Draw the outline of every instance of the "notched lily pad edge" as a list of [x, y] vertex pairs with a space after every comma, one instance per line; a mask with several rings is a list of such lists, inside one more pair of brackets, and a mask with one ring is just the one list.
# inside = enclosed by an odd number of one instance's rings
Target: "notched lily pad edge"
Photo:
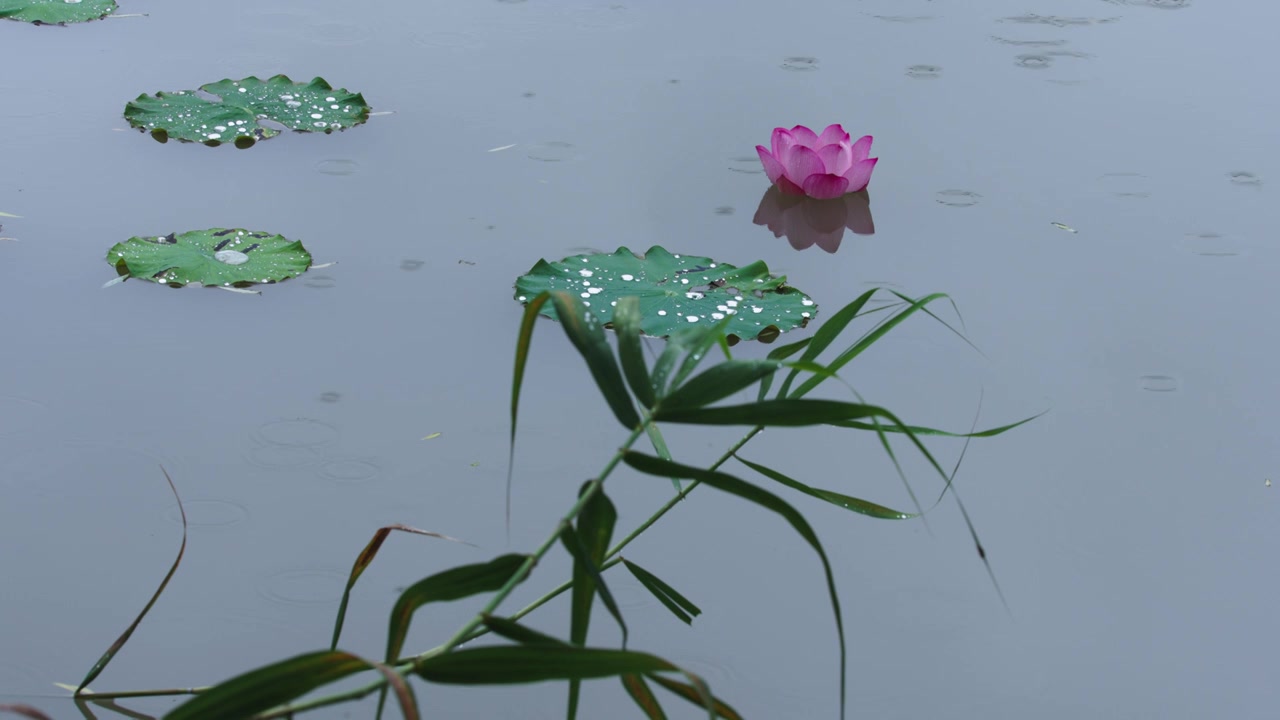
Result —
[[[809, 322], [817, 313], [817, 305], [810, 300], [812, 307], [811, 313], [803, 315], [795, 326], [785, 331], [775, 324], [770, 324], [761, 328], [754, 337], [750, 338], [764, 344], [770, 344], [777, 340], [784, 332], [806, 328]], [[771, 279], [770, 287], [766, 290], [757, 289], [749, 291], [761, 298], [763, 293], [789, 294], [798, 292], [802, 298], [811, 298], [808, 294], [786, 283], [786, 275], [773, 275], [762, 261], [758, 261]], [[689, 253], [672, 253], [662, 246], [654, 245], [643, 253], [637, 253], [624, 246], [611, 253], [596, 250], [590, 254], [606, 256], [627, 253], [642, 261], [647, 259], [648, 255], [658, 250], [678, 258]], [[554, 306], [548, 302], [539, 316], [547, 320], [558, 321], [554, 315]], [[739, 335], [729, 332], [724, 335], [729, 346], [736, 346], [742, 339]], [[520, 293], [519, 282], [517, 278], [515, 298], [522, 306], [528, 306], [529, 299]], [[656, 335], [641, 330], [641, 336], [668, 339], [672, 333]], [[724, 279], [710, 282], [709, 287], [713, 289], [723, 287], [726, 283]], [[553, 268], [555, 264], [543, 259], [536, 264], [534, 270], [543, 264]], [[614, 330], [614, 321], [609, 321], [602, 324], [605, 329]], [[564, 258], [559, 263], [582, 255], [575, 255]], [[731, 266], [734, 271], [741, 271], [741, 267]], [[693, 271], [679, 271], [676, 275], [688, 273]]]
[[[117, 272], [117, 276], [103, 285], [104, 289], [133, 279], [177, 289], [192, 287], [204, 287], [256, 294], [261, 292], [245, 290], [260, 285], [272, 285], [296, 278], [311, 270], [336, 265], [338, 261], [316, 264], [312, 255], [299, 238], [289, 242], [304, 252], [311, 261], [306, 268], [296, 274], [276, 279], [268, 279], [249, 281], [239, 281], [222, 284], [207, 284], [199, 281], [181, 282], [159, 280], [158, 278], [174, 268], [169, 267], [159, 271], [150, 277], [133, 274], [129, 269], [127, 260], [122, 257], [111, 265]], [[176, 244], [178, 233], [172, 232], [167, 235], [159, 236], [138, 236], [131, 238], [154, 244]], [[237, 232], [238, 228], [223, 228], [213, 235], [227, 235]], [[275, 233], [260, 232], [249, 232], [250, 237], [269, 237]], [[108, 250], [108, 256], [118, 248], [124, 246], [128, 240], [117, 244]], [[242, 256], [238, 251], [224, 251]], [[238, 266], [241, 262], [228, 262]], [[223, 250], [214, 254], [221, 255]], [[220, 248], [227, 243], [220, 245], [215, 247]]]
[[[165, 128], [149, 128], [136, 122], [129, 115], [130, 107], [136, 107], [137, 102], [180, 94], [211, 95], [201, 98], [214, 105], [222, 105], [223, 99], [208, 92], [203, 88], [221, 83], [233, 83], [253, 80], [264, 84], [276, 80], [283, 80], [294, 85], [317, 85], [326, 90], [336, 90], [324, 77], [316, 76], [308, 84], [295, 81], [286, 74], [281, 73], [269, 77], [265, 80], [252, 75], [236, 80], [229, 78], [203, 84], [195, 91], [158, 91], [152, 94], [142, 93], [126, 105], [124, 116], [131, 127], [150, 136], [162, 145], [172, 139]], [[252, 129], [254, 137], [237, 136], [231, 143], [215, 140], [198, 141], [179, 137], [172, 138], [181, 143], [204, 145], [208, 147], [218, 147], [225, 144], [232, 144], [238, 149], [249, 149], [261, 141], [268, 140], [287, 131], [297, 134], [317, 134], [316, 130], [290, 128], [263, 114], [259, 114], [254, 117], [259, 126]], [[362, 116], [349, 127], [327, 127], [319, 132], [325, 135], [333, 134], [335, 130], [344, 131], [366, 123], [375, 114], [362, 93], [357, 92], [352, 96], [364, 106]], [[267, 135], [268, 127], [263, 125], [264, 120], [272, 125], [268, 128], [273, 134]]]

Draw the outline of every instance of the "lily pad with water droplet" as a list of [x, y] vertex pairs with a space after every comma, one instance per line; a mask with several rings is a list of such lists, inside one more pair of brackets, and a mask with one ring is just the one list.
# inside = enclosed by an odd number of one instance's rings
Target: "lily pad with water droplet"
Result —
[[319, 76], [308, 83], [295, 82], [281, 74], [264, 81], [252, 76], [241, 80], [225, 80], [204, 85], [196, 91], [158, 92], [154, 95], [144, 94], [127, 104], [124, 114], [131, 126], [150, 133], [157, 141], [164, 142], [171, 138], [214, 146], [229, 142], [242, 149], [281, 133], [281, 127], [300, 132], [322, 132], [327, 134], [365, 123], [371, 110], [361, 94], [334, 88]]
[[[729, 319], [726, 332], [743, 340], [776, 337], [777, 333], [803, 327], [818, 311], [813, 299], [786, 284], [786, 278], [772, 276], [763, 260], [741, 267], [698, 256], [673, 254], [656, 245], [641, 257], [624, 247], [611, 254], [578, 254], [553, 263], [542, 260], [516, 282], [516, 299], [523, 303], [545, 291], [567, 291], [576, 294], [602, 322], [610, 322], [618, 299], [627, 296], [639, 296], [643, 333], [662, 338], [681, 328]], [[540, 312], [555, 319], [553, 303], [547, 303]]]
[[300, 275], [312, 265], [312, 257], [300, 241], [290, 240], [278, 234], [237, 229], [213, 228], [164, 236], [135, 237], [114, 246], [108, 251], [106, 259], [123, 276], [179, 286], [191, 284], [234, 286], [275, 282]]
[[82, 22], [101, 19], [119, 9], [115, 0], [0, 0], [0, 18], [37, 24], [62, 24]]

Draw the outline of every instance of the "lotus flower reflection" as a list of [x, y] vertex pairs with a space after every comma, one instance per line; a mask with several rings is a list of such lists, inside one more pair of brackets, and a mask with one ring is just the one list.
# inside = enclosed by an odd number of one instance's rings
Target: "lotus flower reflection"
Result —
[[817, 199], [830, 199], [866, 189], [878, 158], [868, 158], [873, 138], [869, 135], [852, 142], [849, 134], [838, 123], [826, 127], [820, 135], [800, 124], [791, 129], [775, 128], [771, 140], [771, 150], [759, 145], [756, 149], [769, 179], [785, 194], [804, 195]]

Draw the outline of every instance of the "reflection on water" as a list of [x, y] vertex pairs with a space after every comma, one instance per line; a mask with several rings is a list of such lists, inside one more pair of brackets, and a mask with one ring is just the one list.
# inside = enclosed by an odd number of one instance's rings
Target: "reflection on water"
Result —
[[868, 191], [847, 194], [840, 198], [819, 200], [805, 196], [783, 194], [776, 186], [770, 186], [763, 195], [753, 220], [756, 225], [766, 226], [777, 237], [786, 236], [794, 249], [801, 250], [816, 245], [828, 253], [834, 253], [838, 250], [846, 229], [860, 235], [870, 235], [875, 233]]

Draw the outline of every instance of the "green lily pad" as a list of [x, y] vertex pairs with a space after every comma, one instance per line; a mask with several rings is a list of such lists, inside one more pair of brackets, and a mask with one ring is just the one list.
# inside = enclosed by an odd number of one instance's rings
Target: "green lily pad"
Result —
[[0, 0], [0, 18], [37, 24], [58, 24], [75, 23], [101, 19], [119, 9], [115, 0]]
[[319, 76], [308, 83], [295, 82], [284, 75], [277, 75], [264, 81], [252, 76], [241, 80], [224, 80], [203, 85], [196, 91], [158, 92], [154, 95], [143, 94], [127, 104], [124, 114], [131, 126], [150, 133], [157, 141], [164, 142], [171, 138], [213, 146], [229, 142], [242, 149], [280, 134], [279, 126], [299, 132], [323, 132], [327, 134], [365, 123], [371, 109], [360, 94], [334, 88]]
[[[663, 338], [678, 329], [701, 323], [715, 323], [730, 317], [726, 332], [743, 340], [761, 339], [768, 342], [782, 332], [805, 326], [818, 309], [810, 297], [786, 284], [786, 278], [772, 276], [763, 260], [740, 267], [697, 256], [672, 254], [656, 245], [641, 257], [624, 247], [611, 254], [575, 255], [554, 263], [542, 260], [516, 282], [516, 299], [523, 303], [545, 291], [568, 291], [578, 295], [602, 322], [610, 323], [618, 299], [627, 296], [639, 296], [644, 334]], [[556, 318], [552, 302], [545, 304], [541, 313]]]
[[115, 267], [120, 275], [178, 286], [191, 284], [233, 286], [275, 282], [300, 275], [311, 266], [312, 256], [299, 241], [291, 241], [280, 235], [239, 229], [214, 228], [159, 237], [135, 237], [111, 247], [106, 256], [107, 262]]

